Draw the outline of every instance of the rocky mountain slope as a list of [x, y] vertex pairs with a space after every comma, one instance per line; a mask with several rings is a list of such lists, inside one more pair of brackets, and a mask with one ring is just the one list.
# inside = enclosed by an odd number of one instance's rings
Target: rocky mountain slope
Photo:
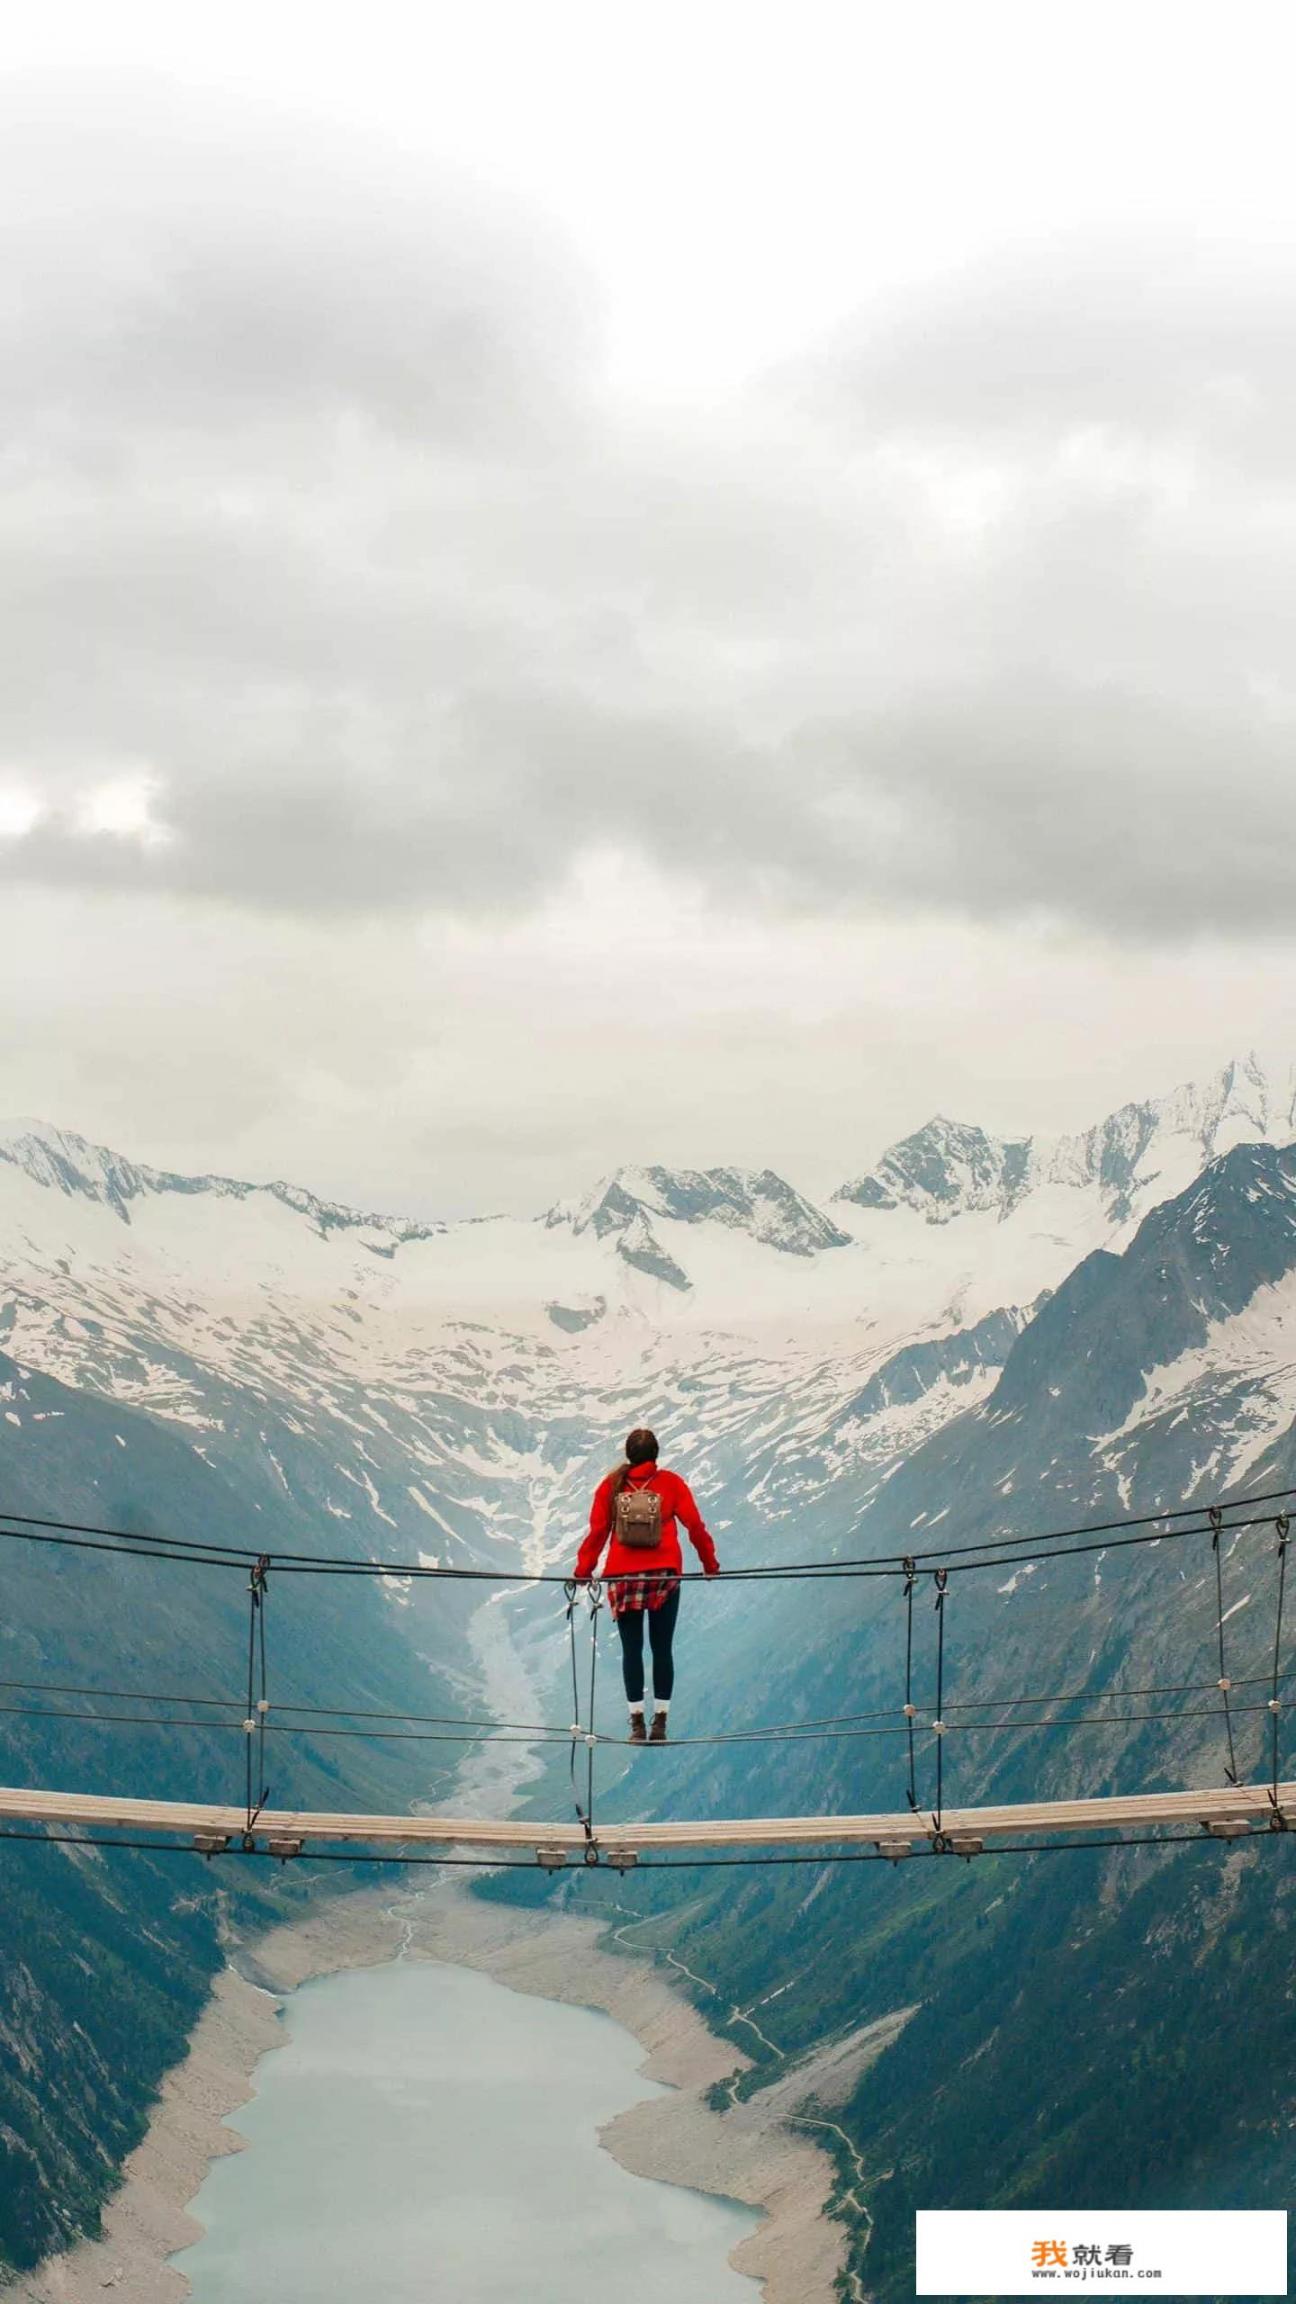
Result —
[[[919, 2008], [843, 2103], [818, 2107], [837, 2127], [849, 2194], [860, 2291], [886, 2300], [911, 2294], [914, 2206], [1285, 2205], [1296, 2182], [1296, 1999], [1290, 1984], [1296, 1893], [1292, 1835], [1274, 1832], [1241, 1847], [1100, 1848], [877, 1866], [775, 1868], [636, 1884], [658, 1918], [635, 1932], [707, 1980], [704, 2004], [760, 2062], [755, 2089], [830, 2039], [916, 2002]], [[1296, 1484], [1296, 1150], [1243, 1144], [1144, 1221], [1125, 1251], [1086, 1258], [1013, 1342], [994, 1390], [926, 1438], [879, 1488], [843, 1477], [815, 1509], [818, 1547], [886, 1555], [925, 1545], [1019, 1542], [1002, 1567], [952, 1576], [946, 1611], [944, 1786], [947, 1803], [1222, 1784], [1231, 1764], [1245, 1781], [1269, 1781], [1274, 1717], [1267, 1709], [1279, 1622], [1279, 1551], [1271, 1510], [1223, 1539], [1222, 1579], [1231, 1720], [1217, 1688], [1220, 1615], [1210, 1530], [1053, 1557], [1040, 1532]], [[705, 1712], [734, 1730], [855, 1715], [857, 1728], [791, 1742], [671, 1749], [644, 1772], [610, 1771], [605, 1811], [631, 1813], [648, 1788], [660, 1813], [847, 1812], [907, 1806], [903, 1582], [899, 1580], [744, 1594], [743, 1609], [766, 1618], [764, 1647], [726, 1613], [699, 1629], [690, 1670], [706, 1665]], [[929, 1815], [936, 1785], [934, 1582], [924, 1571], [916, 1610], [917, 1792]], [[1279, 1771], [1296, 1771], [1293, 1623], [1289, 1611], [1280, 1641]]]

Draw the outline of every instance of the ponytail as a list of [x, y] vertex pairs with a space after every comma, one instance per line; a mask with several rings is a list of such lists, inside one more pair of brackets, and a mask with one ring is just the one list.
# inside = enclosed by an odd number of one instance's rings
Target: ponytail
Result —
[[625, 1460], [614, 1468], [609, 1477], [611, 1481], [611, 1501], [614, 1506], [631, 1471], [648, 1464], [656, 1464], [659, 1448], [655, 1434], [647, 1428], [637, 1428], [629, 1434], [625, 1446]]

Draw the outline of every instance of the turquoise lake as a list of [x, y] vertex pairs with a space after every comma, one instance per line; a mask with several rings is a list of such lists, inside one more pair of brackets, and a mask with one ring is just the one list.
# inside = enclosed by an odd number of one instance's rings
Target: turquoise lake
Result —
[[629, 2292], [678, 2304], [756, 2304], [760, 2287], [728, 2266], [727, 2253], [759, 2220], [745, 2207], [629, 2175], [597, 2144], [598, 2127], [636, 2100], [669, 2093], [642, 2079], [640, 2044], [604, 2015], [519, 1994], [473, 1971], [417, 1961], [405, 1961], [309, 1983], [286, 2002], [284, 2043], [257, 2068], [255, 2097], [229, 2121], [250, 2147], [213, 2164], [191, 2208], [206, 2236], [173, 2259], [192, 2284], [195, 2304], [520, 2304], [607, 2304]]

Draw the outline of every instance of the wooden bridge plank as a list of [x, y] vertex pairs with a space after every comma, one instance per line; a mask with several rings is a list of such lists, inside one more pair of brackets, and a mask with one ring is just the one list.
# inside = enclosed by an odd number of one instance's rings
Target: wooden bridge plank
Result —
[[[992, 1840], [1039, 1833], [1071, 1835], [1233, 1820], [1264, 1823], [1273, 1812], [1267, 1784], [943, 1811], [942, 1829]], [[257, 1837], [297, 1838], [313, 1843], [411, 1849], [461, 1847], [485, 1850], [557, 1848], [578, 1852], [586, 1845], [583, 1829], [576, 1823], [265, 1810], [256, 1821]], [[932, 1816], [903, 1813], [840, 1816], [679, 1820], [635, 1823], [620, 1819], [595, 1828], [600, 1849], [834, 1847], [888, 1841], [920, 1842], [932, 1832]], [[238, 1807], [0, 1787], [0, 1820], [174, 1835], [243, 1834], [246, 1812]], [[1278, 1788], [1279, 1807], [1296, 1815], [1296, 1781], [1283, 1781]]]

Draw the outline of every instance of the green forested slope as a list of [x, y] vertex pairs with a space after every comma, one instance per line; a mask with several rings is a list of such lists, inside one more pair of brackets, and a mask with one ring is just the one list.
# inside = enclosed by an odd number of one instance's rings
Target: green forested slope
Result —
[[[308, 1890], [309, 1867], [284, 1873], [259, 1865], [29, 1843], [0, 1831], [0, 2266], [27, 2266], [75, 2232], [92, 2230], [124, 2155], [141, 2138], [159, 2081], [178, 2057], [223, 1955], [222, 1933], [231, 1916], [245, 1928]], [[0, 1540], [0, 1681], [239, 1697], [244, 1687], [247, 1629], [246, 1574]], [[0, 1393], [7, 1407], [0, 1453], [0, 1511], [200, 1535], [222, 1542], [308, 1549], [319, 1539], [303, 1508], [240, 1484], [235, 1466], [212, 1467], [184, 1438], [143, 1414], [57, 1384], [0, 1357]], [[63, 1714], [130, 1709], [109, 1696], [35, 1695], [9, 1684], [0, 1689], [0, 1782], [241, 1800], [245, 1746], [240, 1727], [211, 1730], [197, 1708], [172, 1701], [154, 1709], [175, 1726], [108, 1728]], [[435, 1709], [428, 1692], [437, 1688], [376, 1585], [275, 1575], [268, 1599], [270, 1683], [275, 1700]], [[269, 1739], [272, 1799], [336, 1806], [339, 1794], [382, 1808], [437, 1792], [445, 1775], [444, 1748], [282, 1736]], [[456, 1660], [462, 1646], [451, 1602], [420, 1628], [420, 1646]]]

